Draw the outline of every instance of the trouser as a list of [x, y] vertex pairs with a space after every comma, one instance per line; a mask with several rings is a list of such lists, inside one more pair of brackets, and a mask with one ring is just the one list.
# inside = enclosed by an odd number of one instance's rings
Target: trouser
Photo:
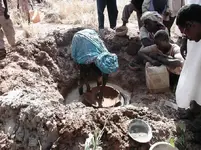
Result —
[[107, 5], [107, 7], [108, 13], [110, 25], [110, 28], [115, 28], [116, 26], [117, 19], [118, 13], [116, 0], [97, 0], [98, 17], [99, 27], [99, 29], [104, 29], [104, 10]]
[[4, 36], [5, 35], [9, 44], [12, 46], [15, 45], [15, 32], [13, 27], [13, 23], [12, 23], [11, 19], [5, 19], [5, 17], [4, 16], [0, 16], [0, 49], [4, 49], [5, 47], [3, 38]]
[[136, 11], [138, 23], [139, 30], [142, 26], [142, 23], [140, 19], [141, 19], [142, 14], [138, 11], [132, 3], [131, 3], [127, 5], [126, 4], [123, 10], [122, 17], [122, 21], [126, 23], [128, 23], [128, 19], [129, 19], [131, 14], [132, 14], [133, 11]]
[[164, 25], [168, 28], [169, 35], [171, 35], [171, 28], [174, 22], [175, 18], [176, 17], [170, 17], [169, 21], [163, 21]]
[[12, 21], [9, 19], [5, 19], [5, 17], [4, 16], [0, 16], [0, 60], [5, 58], [6, 57], [6, 53], [4, 41], [4, 33], [6, 37], [8, 41], [8, 42], [11, 46], [15, 45], [15, 32], [14, 30]]

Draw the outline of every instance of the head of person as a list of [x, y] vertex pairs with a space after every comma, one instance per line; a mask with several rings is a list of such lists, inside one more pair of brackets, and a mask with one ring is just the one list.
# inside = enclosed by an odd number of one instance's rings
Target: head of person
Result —
[[158, 48], [160, 50], [165, 53], [169, 51], [170, 47], [170, 40], [168, 32], [164, 30], [160, 30], [156, 32], [154, 36], [154, 41]]
[[142, 14], [141, 20], [144, 26], [147, 30], [149, 32], [155, 33], [156, 32], [161, 29], [165, 29], [165, 26], [163, 24], [163, 19], [162, 17], [158, 12], [154, 11], [148, 11], [144, 13], [143, 12], [143, 16]]
[[197, 42], [201, 39], [201, 17], [199, 16], [201, 13], [201, 5], [193, 4], [189, 5], [187, 5], [183, 7], [179, 10], [178, 15], [176, 21], [176, 23], [179, 28], [181, 32], [182, 33], [186, 35], [189, 40], [193, 40]]

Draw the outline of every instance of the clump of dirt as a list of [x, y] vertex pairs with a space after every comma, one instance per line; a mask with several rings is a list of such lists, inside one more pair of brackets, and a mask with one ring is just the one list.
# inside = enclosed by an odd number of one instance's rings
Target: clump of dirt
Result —
[[[141, 146], [130, 138], [127, 133], [127, 128], [131, 119], [139, 118], [149, 122], [152, 127], [154, 136], [151, 142], [167, 140], [170, 136], [175, 135], [176, 129], [174, 121], [176, 112], [169, 108], [163, 106], [163, 102], [174, 96], [169, 93], [165, 94], [151, 95], [147, 93], [143, 71], [135, 72], [129, 70], [128, 63], [133, 58], [127, 55], [125, 49], [129, 43], [122, 42], [121, 48], [115, 51], [119, 57], [119, 61], [120, 67], [118, 71], [110, 76], [110, 81], [118, 85], [132, 93], [131, 105], [123, 107], [104, 109], [96, 109], [86, 106], [80, 102], [64, 105], [64, 97], [77, 82], [78, 72], [76, 65], [71, 58], [70, 46], [73, 34], [83, 28], [76, 28], [66, 31], [65, 29], [57, 31], [48, 35], [44, 38], [34, 39], [27, 39], [19, 41], [15, 48], [11, 48], [5, 60], [0, 61], [0, 94], [0, 141], [1, 149], [10, 150], [20, 150], [25, 149], [34, 150], [38, 149], [73, 150], [78, 150], [83, 149], [83, 145], [89, 133], [93, 133], [97, 129], [104, 129], [104, 133], [101, 139], [103, 143], [101, 146], [106, 150], [113, 149], [115, 150], [137, 148]], [[106, 42], [108, 47], [118, 41], [110, 39]], [[116, 39], [128, 41], [127, 38]]]

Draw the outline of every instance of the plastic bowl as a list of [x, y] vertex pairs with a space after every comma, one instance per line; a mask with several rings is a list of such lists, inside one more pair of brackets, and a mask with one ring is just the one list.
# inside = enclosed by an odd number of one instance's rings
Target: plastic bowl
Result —
[[155, 144], [151, 146], [149, 150], [179, 150], [176, 148], [172, 147], [169, 143], [165, 142], [159, 142], [155, 143]]
[[133, 119], [129, 125], [128, 129], [129, 135], [132, 139], [140, 143], [147, 143], [151, 140], [153, 135], [152, 134], [152, 130], [149, 124], [142, 120], [138, 119], [134, 119], [134, 121]]

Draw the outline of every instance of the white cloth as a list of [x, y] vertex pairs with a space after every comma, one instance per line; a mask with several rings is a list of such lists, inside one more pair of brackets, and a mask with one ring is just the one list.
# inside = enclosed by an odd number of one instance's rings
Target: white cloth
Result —
[[201, 6], [201, 0], [185, 0], [185, 4], [200, 4]]
[[187, 46], [188, 53], [180, 76], [176, 92], [176, 100], [178, 107], [183, 108], [187, 108], [190, 106], [190, 102], [193, 100], [195, 100], [200, 106], [201, 104], [201, 79], [200, 81], [201, 73], [201, 41], [197, 42], [197, 43], [193, 41], [188, 41]]

